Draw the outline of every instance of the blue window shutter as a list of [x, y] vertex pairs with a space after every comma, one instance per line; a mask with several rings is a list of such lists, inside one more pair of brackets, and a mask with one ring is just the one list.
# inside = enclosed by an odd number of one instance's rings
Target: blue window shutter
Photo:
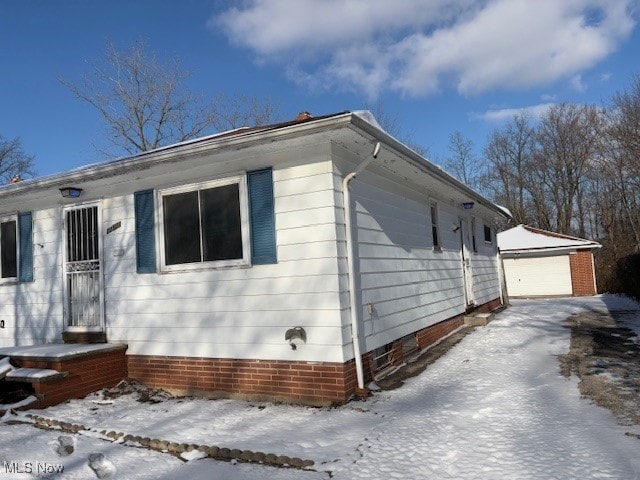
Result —
[[156, 273], [155, 228], [154, 190], [134, 192], [135, 208], [136, 262], [137, 273]]
[[19, 282], [34, 282], [33, 252], [33, 237], [32, 212], [20, 212], [18, 215], [19, 241]]
[[275, 221], [273, 187], [272, 168], [247, 172], [250, 222], [251, 226], [251, 248], [252, 264], [270, 264], [277, 263]]

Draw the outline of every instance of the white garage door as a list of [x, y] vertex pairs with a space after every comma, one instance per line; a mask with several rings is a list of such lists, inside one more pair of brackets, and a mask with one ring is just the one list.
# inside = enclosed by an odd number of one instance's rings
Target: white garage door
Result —
[[504, 265], [508, 292], [511, 297], [528, 296], [541, 296], [572, 295], [572, 288], [569, 255], [534, 258], [504, 258]]

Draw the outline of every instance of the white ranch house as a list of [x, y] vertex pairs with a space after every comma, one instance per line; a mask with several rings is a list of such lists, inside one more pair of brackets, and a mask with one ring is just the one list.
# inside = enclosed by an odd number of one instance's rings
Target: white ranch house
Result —
[[496, 230], [507, 218], [503, 210], [384, 132], [367, 112], [349, 112], [321, 117], [302, 115], [294, 121], [273, 126], [235, 130], [60, 174], [0, 187], [0, 348], [68, 342], [101, 342], [126, 347], [126, 375], [152, 386], [183, 393], [278, 399], [311, 404], [341, 403], [364, 389], [371, 378], [389, 366], [400, 363], [410, 350], [427, 347], [459, 327], [466, 311], [489, 311], [502, 304]]

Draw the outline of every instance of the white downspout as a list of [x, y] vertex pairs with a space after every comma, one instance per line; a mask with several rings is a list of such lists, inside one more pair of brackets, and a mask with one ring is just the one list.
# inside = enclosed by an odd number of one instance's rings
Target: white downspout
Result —
[[355, 361], [358, 388], [364, 391], [364, 376], [361, 353], [358, 325], [358, 314], [356, 300], [355, 259], [352, 227], [349, 183], [371, 163], [378, 156], [381, 146], [380, 142], [376, 142], [371, 158], [364, 161], [352, 172], [347, 175], [343, 178], [342, 185], [343, 200], [345, 219], [346, 241], [347, 253], [350, 308], [350, 316], [352, 339]]

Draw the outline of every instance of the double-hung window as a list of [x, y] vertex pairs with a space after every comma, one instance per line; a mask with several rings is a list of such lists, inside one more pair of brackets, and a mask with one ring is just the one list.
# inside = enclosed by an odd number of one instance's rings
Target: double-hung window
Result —
[[164, 271], [246, 265], [250, 263], [249, 229], [246, 179], [245, 174], [209, 182], [163, 190], [159, 191], [161, 216], [162, 266]]
[[478, 252], [477, 248], [476, 235], [476, 222], [475, 217], [471, 217], [471, 228], [472, 250], [475, 254], [476, 253]]
[[491, 227], [485, 224], [484, 227], [484, 241], [488, 243], [492, 243], [492, 236]]
[[17, 280], [18, 272], [18, 249], [17, 226], [17, 219], [15, 215], [10, 217], [0, 218], [0, 283], [12, 282]]

